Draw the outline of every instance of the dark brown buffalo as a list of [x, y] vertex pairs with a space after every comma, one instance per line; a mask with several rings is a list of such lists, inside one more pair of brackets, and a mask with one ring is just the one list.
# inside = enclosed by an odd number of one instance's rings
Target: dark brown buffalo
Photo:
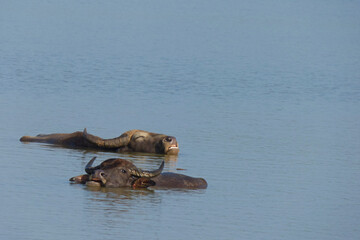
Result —
[[95, 167], [91, 167], [96, 157], [93, 157], [85, 167], [85, 171], [87, 174], [74, 177], [69, 179], [72, 182], [85, 184], [89, 186], [116, 187], [122, 187], [145, 188], [149, 187], [156, 188], [174, 188], [197, 189], [202, 189], [207, 188], [207, 182], [202, 178], [195, 178], [180, 174], [167, 172], [162, 174], [162, 172], [164, 165], [164, 160], [158, 169], [151, 171], [143, 171], [127, 160], [117, 158], [105, 160], [99, 165]]
[[175, 137], [162, 134], [153, 133], [141, 130], [131, 130], [124, 133], [119, 137], [111, 139], [104, 139], [87, 133], [86, 127], [83, 132], [66, 133], [44, 134], [37, 135], [36, 137], [24, 136], [19, 141], [26, 142], [40, 142], [60, 145], [62, 146], [80, 148], [91, 148], [114, 151], [115, 152], [138, 152], [155, 153], [176, 155], [179, 151], [178, 143]]

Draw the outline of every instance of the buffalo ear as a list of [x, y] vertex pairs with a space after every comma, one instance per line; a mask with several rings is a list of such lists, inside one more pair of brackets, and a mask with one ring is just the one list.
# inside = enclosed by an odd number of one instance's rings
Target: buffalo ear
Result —
[[146, 188], [152, 186], [154, 186], [156, 183], [152, 180], [150, 178], [142, 177], [134, 181], [134, 183], [132, 185], [133, 188]]

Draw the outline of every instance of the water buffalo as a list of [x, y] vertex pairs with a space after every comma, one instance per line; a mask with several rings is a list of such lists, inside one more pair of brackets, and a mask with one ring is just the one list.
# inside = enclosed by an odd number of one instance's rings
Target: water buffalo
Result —
[[86, 127], [83, 132], [78, 131], [73, 133], [59, 133], [43, 135], [45, 134], [36, 135], [36, 137], [26, 136], [21, 137], [19, 141], [26, 142], [39, 142], [55, 144], [67, 147], [84, 148], [92, 148], [124, 153], [125, 152], [139, 152], [154, 153], [176, 155], [179, 151], [179, 147], [175, 137], [162, 134], [153, 133], [141, 130], [131, 130], [124, 133], [119, 137], [111, 139], [104, 139], [87, 133]]
[[164, 160], [158, 169], [151, 171], [145, 171], [138, 168], [133, 164], [126, 160], [118, 158], [114, 158], [103, 161], [99, 166], [91, 167], [96, 157], [93, 157], [88, 163], [85, 168], [86, 174], [70, 178], [69, 180], [72, 182], [84, 184], [91, 186], [114, 187], [121, 187], [144, 188], [150, 187], [153, 188], [174, 188], [197, 189], [203, 189], [207, 188], [207, 182], [202, 178], [194, 178], [181, 174], [166, 172], [162, 173], [164, 166]]

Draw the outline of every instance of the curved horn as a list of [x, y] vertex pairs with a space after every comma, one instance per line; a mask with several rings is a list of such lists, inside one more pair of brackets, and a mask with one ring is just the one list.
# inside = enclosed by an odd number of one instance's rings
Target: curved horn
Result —
[[99, 147], [104, 148], [118, 148], [124, 146], [125, 146], [129, 143], [130, 139], [134, 132], [134, 130], [129, 131], [123, 134], [119, 137], [111, 139], [103, 139], [99, 137], [89, 134], [87, 132], [86, 127], [83, 132], [83, 137], [88, 141], [94, 144]]
[[89, 174], [93, 174], [96, 169], [97, 169], [96, 167], [92, 167], [93, 162], [95, 161], [96, 157], [93, 157], [87, 164], [85, 167], [85, 172]]
[[136, 168], [137, 169], [130, 169], [131, 174], [138, 177], [144, 177], [151, 178], [160, 175], [164, 167], [164, 162], [163, 160], [159, 168], [155, 170], [151, 171], [144, 171], [140, 169]]

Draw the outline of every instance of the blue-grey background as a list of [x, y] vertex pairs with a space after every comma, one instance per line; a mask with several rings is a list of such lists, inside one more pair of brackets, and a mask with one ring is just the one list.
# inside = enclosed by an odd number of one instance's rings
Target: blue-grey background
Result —
[[[94, 1], [4, 1], [0, 2], [0, 158], [1, 174], [0, 239], [271, 239], [360, 239], [359, 219], [360, 215], [360, 1], [288, 1], [284, 0], [262, 1]], [[166, 170], [206, 178], [209, 189], [196, 191], [148, 191], [125, 189], [96, 191], [83, 186], [68, 184], [68, 178], [83, 173], [84, 165], [95, 155], [98, 162], [116, 156], [128, 159], [144, 169], [153, 169], [166, 159]], [[76, 131], [85, 128], [91, 133], [107, 138], [115, 137], [128, 130], [135, 128], [177, 136], [182, 151], [176, 159], [157, 155], [105, 153], [58, 148], [36, 143], [24, 144], [18, 141], [22, 135]]]

